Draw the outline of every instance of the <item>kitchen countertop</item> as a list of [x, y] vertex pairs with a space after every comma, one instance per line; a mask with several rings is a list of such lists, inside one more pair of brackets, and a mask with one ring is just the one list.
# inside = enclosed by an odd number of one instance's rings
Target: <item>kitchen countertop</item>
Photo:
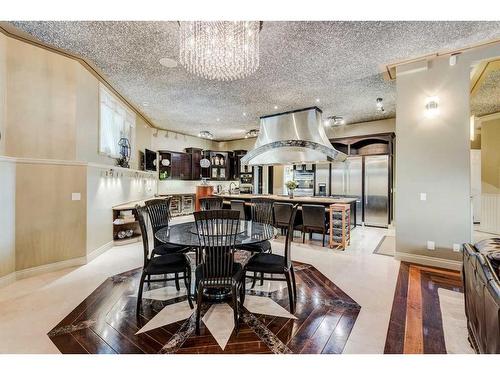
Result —
[[354, 198], [342, 198], [322, 197], [318, 196], [310, 197], [306, 197], [294, 196], [294, 198], [289, 198], [288, 196], [280, 195], [256, 194], [227, 194], [214, 194], [222, 197], [226, 199], [238, 199], [247, 200], [260, 197], [270, 198], [276, 201], [290, 202], [318, 204], [332, 204], [336, 203], [345, 204], [349, 204], [357, 200]]
[[135, 209], [136, 205], [144, 206], [145, 203], [144, 202], [148, 200], [156, 198], [157, 197], [151, 197], [141, 200], [133, 201], [122, 204], [115, 206], [112, 207], [113, 210], [130, 210]]
[[164, 198], [170, 196], [193, 196], [193, 197], [197, 194], [193, 193], [186, 193], [182, 194], [178, 193], [174, 193], [172, 194], [161, 194], [157, 196], [153, 196], [142, 200], [133, 201], [118, 205], [112, 207], [113, 210], [128, 210], [135, 209], [136, 204], [137, 205], [144, 206], [144, 202], [148, 200], [159, 198]]

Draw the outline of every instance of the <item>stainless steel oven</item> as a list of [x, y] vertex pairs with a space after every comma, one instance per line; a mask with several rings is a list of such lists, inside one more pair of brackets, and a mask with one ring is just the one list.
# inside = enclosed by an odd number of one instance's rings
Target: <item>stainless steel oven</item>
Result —
[[294, 170], [294, 179], [298, 185], [294, 193], [297, 196], [314, 196], [314, 171]]

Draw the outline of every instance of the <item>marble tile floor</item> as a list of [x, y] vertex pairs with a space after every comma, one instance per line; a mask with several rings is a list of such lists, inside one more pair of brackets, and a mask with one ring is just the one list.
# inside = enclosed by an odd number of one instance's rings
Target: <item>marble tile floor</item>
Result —
[[[79, 267], [50, 273], [19, 281], [0, 289], [0, 313], [3, 318], [0, 322], [0, 353], [58, 353], [57, 349], [46, 334], [95, 289], [109, 277], [141, 266], [142, 262], [141, 244], [137, 243], [113, 248], [86, 265]], [[395, 258], [378, 256], [372, 253], [376, 246], [388, 231], [380, 228], [363, 228], [359, 227], [352, 232], [351, 246], [345, 251], [332, 250], [326, 247], [321, 247], [320, 241], [308, 241], [304, 244], [300, 243], [297, 238], [292, 247], [292, 258], [297, 261], [311, 264], [348, 294], [362, 307], [355, 324], [344, 348], [344, 353], [383, 353], [395, 287], [398, 275], [399, 263]], [[283, 248], [283, 237], [273, 240], [273, 250], [279, 253]], [[174, 221], [187, 220], [184, 218], [174, 218]]]
[[[223, 351], [234, 329], [233, 311], [230, 305], [226, 303], [212, 305], [201, 319]], [[196, 312], [190, 308], [188, 302], [184, 300], [183, 301], [167, 305], [135, 334], [138, 334], [187, 319]], [[248, 295], [245, 300], [244, 306], [250, 313], [295, 319], [297, 318], [292, 315], [285, 309], [270, 298], [266, 296], [252, 295]], [[174, 286], [167, 286], [149, 290], [143, 293], [143, 299], [150, 299], [164, 301], [177, 298], [186, 294], [186, 289], [182, 288], [178, 292]], [[251, 280], [248, 281], [247, 290], [252, 290], [256, 292], [264, 291], [266, 293], [270, 293], [278, 290], [284, 287], [283, 283], [266, 281], [262, 286], [258, 285], [251, 289]], [[132, 294], [130, 297], [135, 298]]]
[[[140, 268], [110, 277], [93, 292], [47, 334], [62, 353], [159, 353], [163, 354], [182, 353], [319, 353], [342, 353], [360, 311], [360, 306], [346, 294], [311, 265], [295, 262], [297, 285], [297, 302], [294, 316], [289, 313], [288, 292], [285, 285], [272, 293], [252, 290], [250, 279], [244, 306], [241, 310], [241, 316], [238, 334], [234, 330], [232, 308], [225, 302], [216, 304], [203, 302], [199, 336], [194, 333], [195, 315], [186, 302], [186, 296], [177, 297], [167, 290], [170, 299], [165, 300], [165, 293], [156, 299], [143, 299], [141, 309], [137, 316], [135, 294], [140, 274]], [[165, 283], [151, 281], [151, 289], [165, 289]]]

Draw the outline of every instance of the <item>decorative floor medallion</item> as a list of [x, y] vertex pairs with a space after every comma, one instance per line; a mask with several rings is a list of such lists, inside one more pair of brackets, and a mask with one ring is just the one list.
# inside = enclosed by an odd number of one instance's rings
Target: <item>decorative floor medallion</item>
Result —
[[145, 290], [141, 315], [136, 317], [136, 293], [140, 270], [133, 270], [109, 278], [102, 284], [52, 330], [47, 335], [62, 353], [260, 353], [342, 353], [361, 307], [327, 278], [310, 265], [296, 263], [297, 290], [298, 295], [295, 315], [289, 314], [287, 283], [275, 282], [265, 282], [262, 286], [258, 283], [252, 290], [247, 283], [247, 294], [241, 316], [238, 334], [234, 329], [233, 310], [228, 303], [204, 304], [199, 336], [195, 334], [195, 310], [189, 308], [184, 289], [177, 291], [173, 285], [166, 286], [162, 283], [152, 282], [150, 290]]

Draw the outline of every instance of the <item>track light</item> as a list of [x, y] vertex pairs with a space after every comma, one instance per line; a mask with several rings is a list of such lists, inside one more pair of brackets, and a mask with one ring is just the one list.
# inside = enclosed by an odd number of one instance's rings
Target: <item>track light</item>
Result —
[[380, 98], [380, 97], [376, 99], [376, 104], [377, 110], [381, 112], [385, 112], [385, 110], [383, 104], [383, 98]]

